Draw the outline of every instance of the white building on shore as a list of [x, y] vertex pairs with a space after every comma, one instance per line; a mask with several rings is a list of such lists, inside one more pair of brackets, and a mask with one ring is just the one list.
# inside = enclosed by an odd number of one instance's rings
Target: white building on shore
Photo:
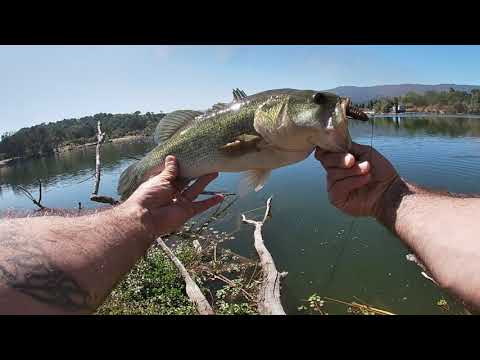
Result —
[[404, 113], [406, 111], [406, 107], [402, 104], [398, 104], [400, 105], [394, 105], [391, 110], [391, 112], [396, 113]]

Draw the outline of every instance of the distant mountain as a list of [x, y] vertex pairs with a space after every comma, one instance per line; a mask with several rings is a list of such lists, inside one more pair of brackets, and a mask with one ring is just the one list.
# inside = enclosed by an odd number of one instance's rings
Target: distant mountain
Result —
[[340, 96], [346, 96], [351, 98], [353, 103], [364, 103], [377, 98], [384, 97], [390, 97], [401, 96], [411, 91], [419, 93], [423, 93], [427, 91], [447, 91], [451, 88], [457, 91], [465, 91], [469, 92], [473, 89], [480, 89], [480, 85], [468, 85], [446, 84], [431, 85], [413, 84], [399, 84], [397, 85], [382, 85], [365, 87], [349, 86], [342, 86], [327, 90], [328, 91], [335, 93]]

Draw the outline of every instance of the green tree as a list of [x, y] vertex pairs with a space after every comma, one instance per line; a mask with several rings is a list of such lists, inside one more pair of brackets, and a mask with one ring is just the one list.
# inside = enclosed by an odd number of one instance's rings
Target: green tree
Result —
[[15, 133], [5, 133], [1, 136], [0, 145], [0, 151], [2, 157], [33, 156], [50, 153], [56, 148], [68, 144], [82, 144], [96, 141], [97, 122], [101, 121], [103, 131], [107, 132], [110, 138], [136, 134], [144, 134], [149, 136], [153, 133], [156, 126], [160, 120], [164, 117], [164, 113], [148, 113], [143, 115], [138, 111], [132, 114], [113, 114], [101, 113], [77, 119], [66, 119], [56, 122], [44, 123], [28, 128], [21, 129]]

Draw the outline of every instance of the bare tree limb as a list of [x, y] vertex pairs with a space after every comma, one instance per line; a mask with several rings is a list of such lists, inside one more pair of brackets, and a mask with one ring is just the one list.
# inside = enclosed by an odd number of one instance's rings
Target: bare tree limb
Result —
[[156, 243], [160, 246], [169, 259], [172, 261], [179, 271], [184, 280], [186, 284], [186, 291], [189, 298], [194, 304], [197, 310], [200, 315], [214, 315], [214, 311], [196, 283], [191, 277], [186, 269], [177, 257], [173, 253], [160, 237], [156, 239]]
[[46, 210], [47, 210], [47, 208], [41, 204], [42, 198], [42, 185], [41, 180], [38, 180], [39, 184], [39, 197], [37, 201], [30, 192], [25, 188], [21, 186], [17, 186], [17, 188], [23, 192], [25, 196], [31, 200], [39, 209], [38, 208], [39, 211]]
[[226, 205], [222, 209], [222, 203], [220, 203], [213, 214], [209, 216], [209, 217], [204, 223], [197, 227], [197, 231], [194, 231], [194, 234], [198, 235], [198, 234], [202, 233], [203, 229], [207, 226], [212, 222], [218, 220], [219, 217], [223, 216], [226, 212], [238, 199], [238, 197], [236, 197]]
[[101, 147], [105, 140], [106, 134], [106, 133], [101, 131], [101, 123], [99, 120], [97, 123], [97, 135], [96, 156], [96, 180], [94, 185], [94, 189], [92, 195], [98, 195], [99, 188], [101, 175], [101, 166], [100, 153]]
[[[212, 271], [204, 270], [208, 274], [212, 277], [216, 279], [220, 280], [229, 285], [233, 287], [235, 287], [236, 286], [234, 282], [224, 276], [220, 274], [216, 274], [211, 272]], [[239, 288], [239, 290], [243, 293], [246, 298], [252, 301], [253, 299], [254, 301], [254, 296], [249, 293], [244, 289], [243, 288]]]
[[42, 195], [42, 184], [40, 180], [39, 181], [39, 196], [38, 203], [41, 207]]
[[106, 133], [101, 131], [101, 123], [99, 120], [97, 123], [97, 134], [96, 157], [96, 168], [94, 188], [93, 192], [90, 198], [91, 201], [106, 203], [111, 205], [115, 205], [119, 203], [118, 201], [110, 197], [106, 196], [98, 195], [100, 183], [101, 175], [101, 162], [100, 153], [101, 147], [105, 140]]
[[395, 315], [394, 313], [373, 307], [367, 304], [360, 304], [355, 302], [351, 302], [351, 303], [331, 298], [327, 297], [323, 297], [323, 299], [330, 301], [339, 303], [350, 307], [355, 308], [363, 312], [367, 312], [372, 313], [376, 315]]
[[242, 216], [242, 222], [251, 224], [255, 226], [254, 237], [255, 241], [254, 244], [260, 259], [260, 263], [263, 273], [263, 278], [258, 295], [258, 312], [262, 315], [286, 315], [280, 300], [280, 280], [288, 274], [285, 272], [279, 273], [276, 268], [274, 261], [270, 253], [266, 247], [262, 235], [262, 228], [267, 219], [271, 216], [271, 204], [272, 196], [267, 201], [267, 207], [262, 221], [248, 220], [243, 213]]
[[237, 194], [228, 192], [220, 191], [204, 191], [199, 194], [201, 195], [218, 195], [218, 194], [222, 195], [226, 197], [230, 196], [234, 196]]

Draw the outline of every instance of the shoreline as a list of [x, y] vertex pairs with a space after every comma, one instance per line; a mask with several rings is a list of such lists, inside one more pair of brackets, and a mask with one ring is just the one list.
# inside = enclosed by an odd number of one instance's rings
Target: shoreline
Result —
[[[146, 139], [149, 137], [145, 135], [127, 135], [129, 136], [125, 136], [117, 138], [107, 138], [104, 144], [113, 143], [117, 143], [133, 141], [141, 139]], [[67, 145], [59, 147], [54, 150], [54, 153], [60, 153], [75, 150], [86, 147], [97, 146], [97, 141], [83, 144], [71, 145]]]
[[[54, 149], [52, 153], [44, 154], [38, 154], [37, 156], [21, 157], [17, 157], [1, 160], [0, 161], [0, 168], [7, 167], [12, 165], [20, 161], [27, 160], [34, 158], [40, 158], [56, 154], [60, 154], [85, 148], [95, 146], [97, 145], [97, 142], [92, 142], [90, 143], [81, 144], [73, 145], [67, 145], [59, 147]], [[107, 138], [104, 144], [113, 143], [120, 143], [131, 142], [143, 139], [148, 139], [150, 136], [142, 135], [128, 135], [123, 137], [113, 138]]]
[[480, 118], [480, 114], [457, 113], [446, 113], [426, 112], [405, 112], [401, 113], [378, 113], [370, 115], [370, 117], [420, 117], [425, 116], [446, 117], [455, 117], [476, 118]]

